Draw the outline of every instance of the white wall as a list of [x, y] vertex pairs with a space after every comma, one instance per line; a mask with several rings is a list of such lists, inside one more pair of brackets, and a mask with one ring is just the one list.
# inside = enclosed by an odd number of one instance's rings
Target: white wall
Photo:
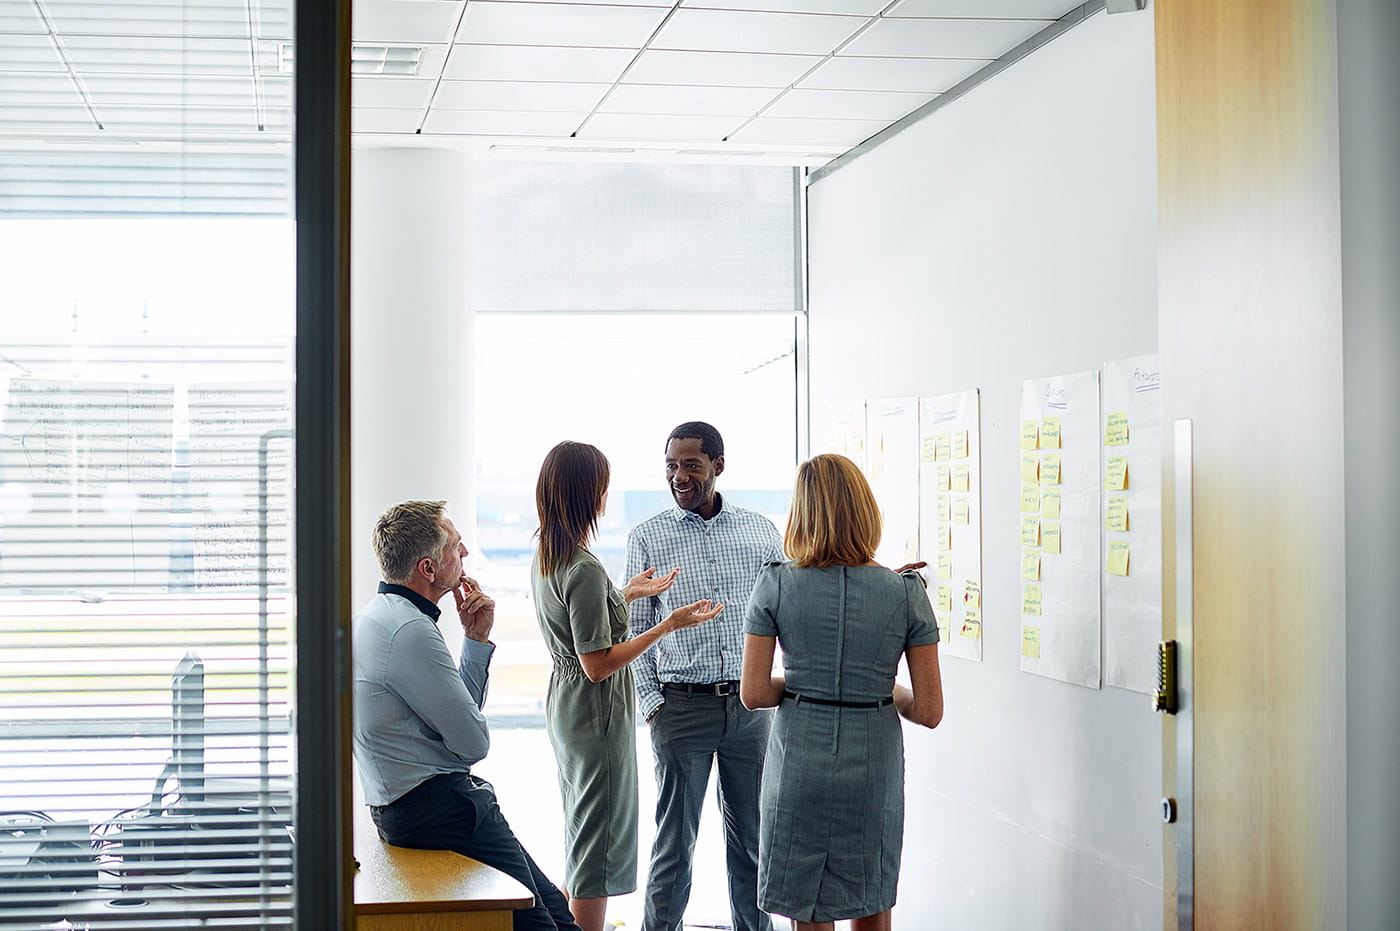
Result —
[[1077, 687], [1019, 672], [1018, 400], [1022, 378], [1096, 369], [1103, 361], [1156, 351], [1156, 188], [1152, 18], [1148, 13], [1096, 16], [899, 136], [814, 184], [810, 189], [811, 387], [815, 424], [826, 402], [846, 398], [936, 394], [975, 386], [982, 390], [985, 662], [943, 661], [948, 714], [936, 732], [908, 730], [908, 806], [905, 852], [896, 925], [905, 928], [1157, 928], [1162, 923], [1161, 724], [1142, 694]]

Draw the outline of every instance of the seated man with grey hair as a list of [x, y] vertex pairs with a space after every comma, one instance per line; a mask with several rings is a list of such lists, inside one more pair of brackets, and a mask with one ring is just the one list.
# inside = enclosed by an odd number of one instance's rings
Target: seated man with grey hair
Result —
[[[392, 506], [378, 518], [372, 539], [384, 579], [376, 595], [353, 618], [354, 753], [366, 799], [380, 836], [390, 844], [406, 847], [455, 850], [507, 873], [534, 891], [534, 907], [513, 913], [515, 931], [578, 931], [565, 899], [521, 845], [501, 813], [491, 784], [471, 774], [471, 768], [489, 750], [489, 730], [481, 712], [494, 645], [488, 640], [494, 621], [494, 602], [462, 571], [467, 549], [440, 501], [409, 501]], [[438, 625], [438, 600], [451, 591], [464, 633], [460, 664], [455, 665]]]

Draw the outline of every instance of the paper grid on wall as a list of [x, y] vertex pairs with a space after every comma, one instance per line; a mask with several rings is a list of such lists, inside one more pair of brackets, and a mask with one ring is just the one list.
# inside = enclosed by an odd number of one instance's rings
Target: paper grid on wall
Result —
[[1102, 385], [1103, 413], [1100, 433], [1103, 483], [1101, 527], [1103, 531], [1103, 684], [1150, 694], [1156, 686], [1155, 645], [1161, 634], [1162, 559], [1161, 548], [1161, 447], [1160, 368], [1155, 354], [1104, 364]]
[[865, 399], [832, 401], [827, 407], [826, 426], [818, 441], [813, 444], [813, 453], [832, 452], [846, 456], [864, 471], [866, 464], [866, 404]]
[[919, 421], [919, 491], [920, 559], [927, 562], [928, 593], [940, 628], [940, 654], [982, 661], [982, 620], [980, 422], [978, 390], [971, 390], [921, 399]]
[[1098, 689], [1101, 676], [1099, 433], [1099, 377], [1097, 371], [1023, 381], [1020, 411], [1020, 556], [1022, 600], [1021, 670]]
[[916, 397], [873, 399], [867, 402], [866, 473], [881, 511], [883, 527], [881, 541], [875, 555], [876, 561], [892, 570], [919, 559], [919, 405]]

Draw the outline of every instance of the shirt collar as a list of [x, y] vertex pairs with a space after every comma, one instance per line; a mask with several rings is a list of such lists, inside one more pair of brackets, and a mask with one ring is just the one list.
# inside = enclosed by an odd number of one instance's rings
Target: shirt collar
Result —
[[[697, 513], [683, 509], [676, 505], [673, 505], [673, 516], [677, 522], [682, 522], [692, 517], [703, 522], [705, 520]], [[718, 519], [721, 515], [730, 510], [726, 501], [720, 493], [716, 491], [716, 498], [719, 502], [719, 507], [713, 519]]]
[[405, 598], [436, 623], [440, 617], [441, 612], [438, 606], [419, 593], [405, 586], [395, 583], [380, 581], [378, 588], [379, 593], [394, 594]]

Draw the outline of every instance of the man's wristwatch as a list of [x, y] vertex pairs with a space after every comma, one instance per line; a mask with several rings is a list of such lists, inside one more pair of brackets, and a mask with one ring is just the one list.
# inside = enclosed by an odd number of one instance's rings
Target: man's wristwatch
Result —
[[661, 709], [665, 705], [659, 705], [646, 716], [644, 720], [646, 724], [651, 725], [655, 720]]

